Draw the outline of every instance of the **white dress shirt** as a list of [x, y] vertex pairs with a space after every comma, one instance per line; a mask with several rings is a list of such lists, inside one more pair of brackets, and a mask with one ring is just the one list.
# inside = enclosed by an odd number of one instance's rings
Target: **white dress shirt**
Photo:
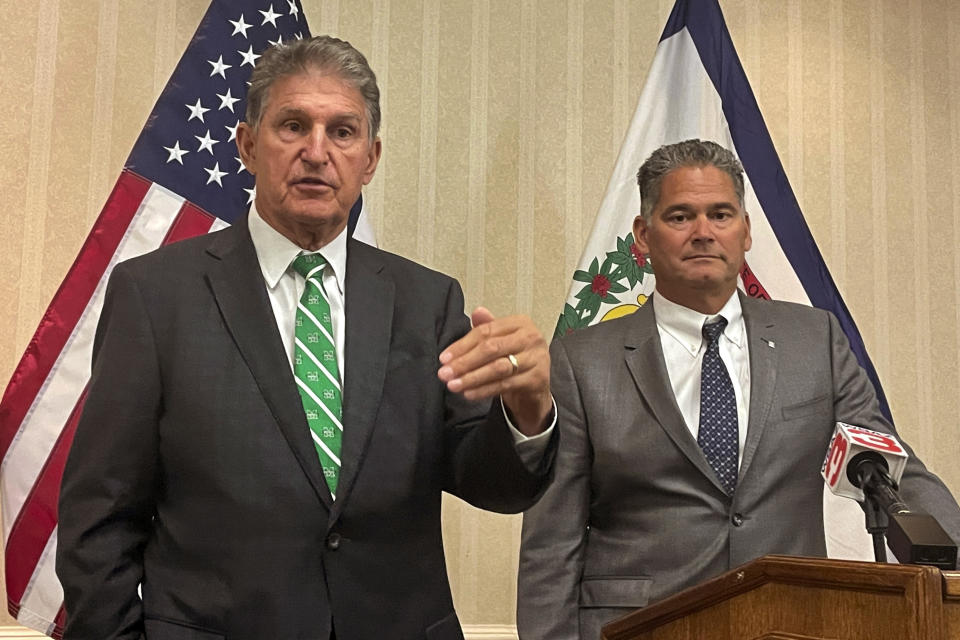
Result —
[[735, 392], [739, 434], [738, 465], [742, 460], [749, 415], [750, 387], [750, 373], [748, 341], [739, 298], [736, 290], [718, 314], [706, 315], [668, 300], [657, 292], [654, 293], [654, 312], [669, 377], [676, 401], [686, 424], [694, 439], [698, 437], [700, 416], [700, 394], [702, 361], [707, 345], [702, 334], [702, 325], [715, 321], [721, 316], [728, 322], [719, 340], [719, 353], [728, 372]]
[[[248, 217], [248, 226], [267, 289], [268, 295], [291, 369], [293, 369], [295, 322], [297, 304], [306, 286], [305, 278], [291, 268], [292, 262], [303, 250], [264, 221], [253, 204]], [[345, 284], [347, 249], [347, 227], [319, 251], [327, 263], [322, 274], [322, 283], [330, 304], [336, 351], [341, 383], [345, 385]], [[556, 420], [556, 409], [554, 404], [552, 425], [542, 433], [529, 438], [515, 428], [501, 402], [506, 420], [517, 445], [517, 452], [529, 468], [535, 467], [546, 448]]]

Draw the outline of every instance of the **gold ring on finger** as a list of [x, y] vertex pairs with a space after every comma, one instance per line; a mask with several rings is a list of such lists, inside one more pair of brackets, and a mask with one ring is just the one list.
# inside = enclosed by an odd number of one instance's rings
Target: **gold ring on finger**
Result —
[[517, 357], [513, 354], [509, 354], [506, 356], [509, 361], [512, 367], [511, 375], [516, 375], [519, 370], [519, 363]]

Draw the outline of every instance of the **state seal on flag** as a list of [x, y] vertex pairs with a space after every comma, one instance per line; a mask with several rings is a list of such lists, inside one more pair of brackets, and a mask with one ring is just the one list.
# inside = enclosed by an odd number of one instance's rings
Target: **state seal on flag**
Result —
[[600, 257], [594, 257], [587, 270], [576, 270], [572, 280], [585, 284], [575, 296], [576, 306], [566, 303], [558, 321], [555, 336], [561, 336], [599, 321], [605, 321], [632, 313], [645, 303], [652, 288], [653, 267], [646, 255], [640, 252], [631, 233], [616, 239], [616, 250], [607, 252], [601, 264]]

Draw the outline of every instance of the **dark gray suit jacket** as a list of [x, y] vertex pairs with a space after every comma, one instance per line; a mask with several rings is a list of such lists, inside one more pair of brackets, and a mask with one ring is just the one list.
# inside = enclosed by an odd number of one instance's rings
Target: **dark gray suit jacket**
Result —
[[[581, 330], [552, 343], [552, 388], [559, 407], [561, 441], [555, 480], [540, 502], [524, 515], [518, 590], [518, 626], [522, 640], [596, 640], [603, 623], [765, 554], [825, 555], [821, 467], [836, 420], [887, 432], [894, 430], [881, 414], [872, 385], [856, 360], [835, 318], [828, 312], [794, 304], [750, 299], [740, 294], [749, 345], [751, 380], [749, 421], [736, 492], [728, 498], [681, 416], [670, 384], [651, 302], [630, 316]], [[960, 509], [944, 485], [911, 452], [901, 492], [909, 504], [934, 514], [955, 539], [960, 539]]]
[[441, 491], [448, 491], [481, 508], [513, 513], [531, 505], [547, 483], [553, 452], [549, 449], [538, 472], [529, 473], [518, 457], [499, 405], [470, 403], [447, 391], [436, 375], [439, 352], [470, 329], [459, 285], [452, 279], [362, 243], [349, 241], [347, 258], [343, 464], [337, 500], [332, 502], [313, 444], [245, 221], [227, 230], [174, 244], [117, 266], [111, 277], [96, 341], [89, 393], [65, 471], [60, 503], [57, 570], [64, 587], [68, 640], [128, 638], [191, 640], [329, 639], [333, 624], [340, 640], [371, 638], [462, 639], [446, 576], [440, 525]]

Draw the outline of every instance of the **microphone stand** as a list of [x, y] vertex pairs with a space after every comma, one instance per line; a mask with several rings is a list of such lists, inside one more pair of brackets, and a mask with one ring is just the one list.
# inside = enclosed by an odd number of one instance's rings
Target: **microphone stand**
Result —
[[859, 478], [864, 489], [865, 501], [864, 508], [867, 532], [872, 536], [874, 554], [876, 562], [887, 563], [887, 558], [885, 537], [889, 522], [886, 510], [882, 508], [876, 492], [870, 489], [875, 485], [870, 481], [874, 467], [861, 473]]
[[886, 562], [886, 545], [888, 544], [898, 560], [904, 563], [932, 565], [944, 570], [955, 570], [957, 562], [957, 546], [932, 515], [911, 511], [897, 493], [898, 486], [889, 475], [885, 464], [878, 464], [866, 459], [856, 469], [855, 475], [864, 492], [867, 530], [873, 537], [874, 554], [877, 562]]

